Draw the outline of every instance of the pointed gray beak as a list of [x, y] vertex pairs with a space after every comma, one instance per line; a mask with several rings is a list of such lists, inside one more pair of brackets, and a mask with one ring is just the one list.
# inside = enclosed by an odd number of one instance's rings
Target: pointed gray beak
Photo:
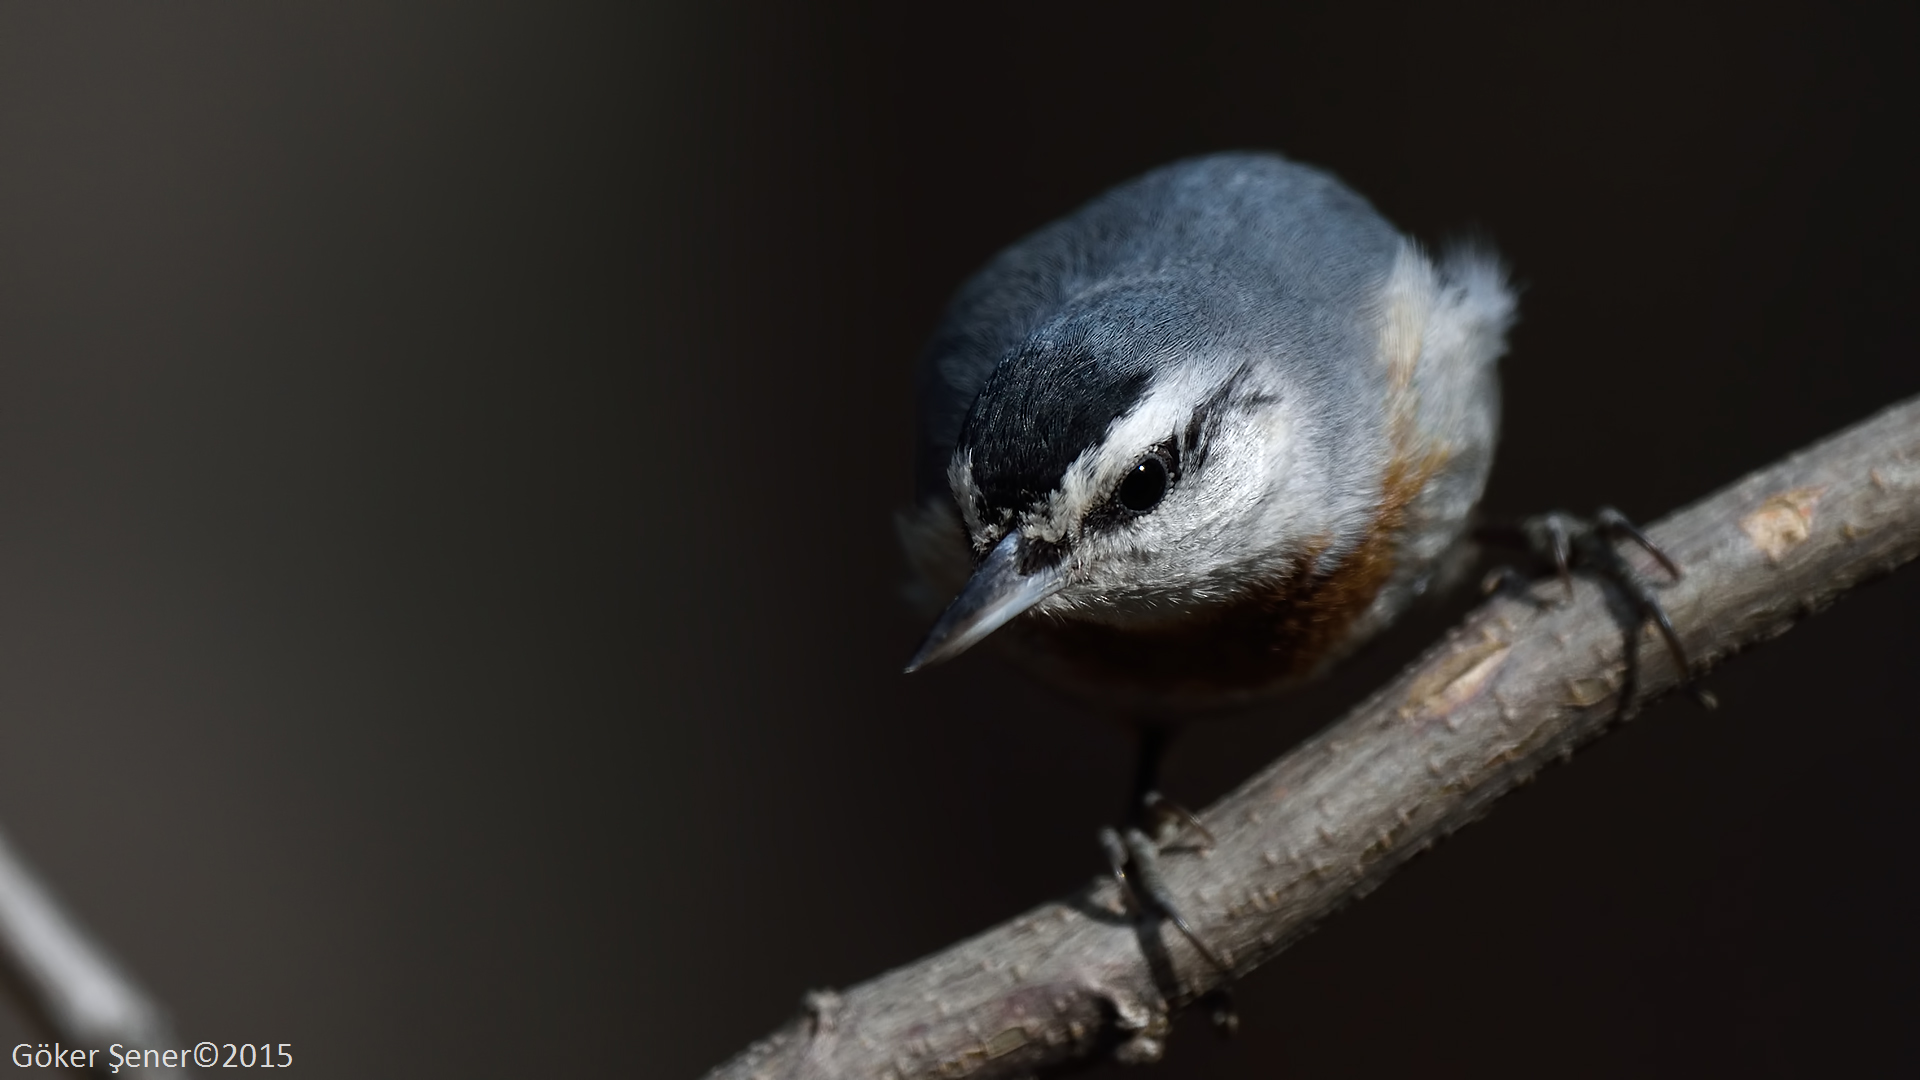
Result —
[[1015, 617], [1065, 585], [1068, 565], [1064, 561], [1025, 575], [1018, 570], [1021, 538], [1019, 532], [1010, 532], [987, 557], [933, 627], [923, 645], [905, 668], [907, 674], [958, 655]]

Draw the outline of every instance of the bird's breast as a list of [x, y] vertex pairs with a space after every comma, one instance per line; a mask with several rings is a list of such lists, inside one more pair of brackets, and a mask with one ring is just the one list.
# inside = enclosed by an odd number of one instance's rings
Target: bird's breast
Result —
[[1432, 454], [1396, 460], [1384, 480], [1379, 508], [1362, 541], [1330, 569], [1315, 569], [1322, 547], [1303, 551], [1283, 573], [1253, 585], [1236, 597], [1176, 619], [1133, 626], [1042, 615], [1023, 618], [1003, 630], [1016, 653], [1041, 674], [1088, 696], [1132, 710], [1159, 712], [1218, 707], [1276, 692], [1316, 676], [1399, 614], [1378, 609], [1383, 591], [1407, 558], [1402, 540], [1407, 507], [1445, 461]]

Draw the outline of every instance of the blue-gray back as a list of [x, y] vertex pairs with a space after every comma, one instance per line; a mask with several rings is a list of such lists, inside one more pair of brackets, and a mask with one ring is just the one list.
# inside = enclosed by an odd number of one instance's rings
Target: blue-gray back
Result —
[[[1151, 361], [1172, 354], [1210, 363], [1277, 363], [1289, 365], [1289, 383], [1330, 402], [1357, 402], [1367, 396], [1354, 382], [1382, 378], [1378, 366], [1352, 362], [1371, 353], [1377, 300], [1403, 240], [1363, 198], [1321, 171], [1268, 154], [1233, 153], [1177, 162], [1117, 187], [1002, 252], [960, 289], [923, 357], [919, 374], [921, 432], [915, 479], [922, 499], [945, 492], [947, 463], [965, 427], [976, 454], [995, 458], [996, 474], [1039, 483], [1095, 440], [1148, 389]], [[968, 416], [991, 378], [993, 415]]]

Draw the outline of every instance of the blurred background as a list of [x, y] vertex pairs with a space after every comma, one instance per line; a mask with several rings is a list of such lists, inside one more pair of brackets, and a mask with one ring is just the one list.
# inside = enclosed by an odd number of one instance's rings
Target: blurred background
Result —
[[[1914, 10], [1887, 6], [1176, 4], [803, 5], [746, 1], [639, 5], [17, 5], [0, 10], [0, 826], [172, 1011], [186, 1040], [287, 1042], [314, 1075], [698, 1075], [787, 1017], [806, 988], [852, 984], [1076, 887], [1100, 868], [1093, 832], [1121, 810], [1130, 750], [1118, 733], [977, 655], [910, 679], [898, 673], [925, 628], [902, 605], [891, 514], [909, 497], [911, 362], [952, 288], [996, 249], [1116, 181], [1196, 151], [1267, 146], [1333, 169], [1416, 236], [1489, 235], [1526, 290], [1505, 374], [1508, 412], [1488, 509], [1501, 515], [1612, 503], [1648, 521], [1920, 387], [1915, 341]], [[1920, 816], [1912, 778], [1920, 572], [1906, 571], [1712, 675], [1720, 712], [1672, 700], [1553, 770], [1242, 986], [1243, 1036], [1225, 1044], [1189, 1017], [1158, 1077], [1765, 1075], [1915, 1070], [1920, 878], [1904, 866]], [[1448, 611], [1417, 620], [1312, 694], [1194, 731], [1174, 748], [1165, 787], [1201, 806], [1362, 695], [1445, 627]], [[0, 1011], [7, 1045], [30, 1030]]]

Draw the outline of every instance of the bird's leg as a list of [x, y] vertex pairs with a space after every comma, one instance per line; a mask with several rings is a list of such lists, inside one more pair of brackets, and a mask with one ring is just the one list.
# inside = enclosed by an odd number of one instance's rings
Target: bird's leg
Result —
[[1142, 830], [1162, 846], [1169, 845], [1183, 832], [1173, 826], [1184, 826], [1184, 830], [1197, 833], [1202, 839], [1201, 850], [1212, 848], [1214, 837], [1188, 808], [1160, 794], [1157, 789], [1158, 773], [1172, 735], [1172, 727], [1164, 722], [1148, 722], [1141, 725], [1134, 782], [1124, 818], [1134, 827]]
[[[1098, 836], [1113, 875], [1135, 916], [1141, 920], [1156, 919], [1171, 923], [1226, 980], [1232, 979], [1232, 969], [1199, 937], [1180, 910], [1161, 871], [1161, 857], [1184, 832], [1193, 831], [1202, 839], [1201, 851], [1213, 846], [1214, 837], [1189, 810], [1163, 796], [1154, 788], [1171, 729], [1163, 723], [1149, 723], [1142, 726], [1134, 789], [1127, 813], [1131, 824], [1124, 830], [1103, 827]], [[1230, 1034], [1239, 1022], [1225, 984], [1208, 995], [1216, 1028]]]
[[[1616, 543], [1629, 539], [1648, 552], [1675, 581], [1683, 575], [1679, 566], [1626, 517], [1611, 507], [1601, 507], [1591, 519], [1555, 510], [1529, 519], [1514, 527], [1488, 527], [1477, 531], [1482, 541], [1522, 548], [1551, 563], [1571, 600], [1573, 570], [1585, 570], [1612, 586], [1638, 619], [1635, 629], [1651, 622], [1660, 634], [1682, 678], [1703, 706], [1711, 709], [1716, 703], [1711, 694], [1694, 684], [1690, 659], [1666, 612], [1647, 580], [1620, 556]], [[1488, 579], [1489, 590], [1514, 583], [1517, 577], [1510, 569], [1502, 568]]]
[[1133, 782], [1125, 812], [1127, 820], [1137, 826], [1147, 825], [1149, 800], [1159, 798], [1157, 789], [1159, 775], [1173, 731], [1172, 726], [1164, 721], [1146, 721], [1140, 724]]

